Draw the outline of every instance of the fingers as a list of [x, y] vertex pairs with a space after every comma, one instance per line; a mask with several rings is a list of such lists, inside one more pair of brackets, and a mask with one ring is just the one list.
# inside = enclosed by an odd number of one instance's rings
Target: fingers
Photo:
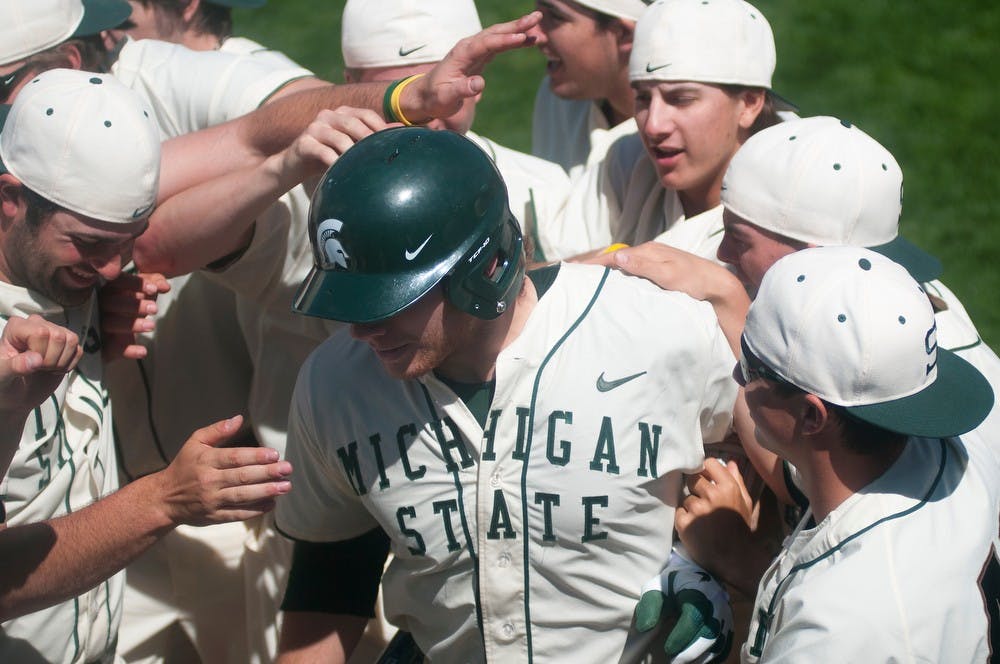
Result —
[[664, 594], [659, 590], [651, 590], [643, 593], [637, 606], [634, 613], [636, 630], [641, 633], [646, 632], [652, 629], [659, 623], [664, 602]]
[[5, 351], [11, 361], [11, 369], [15, 374], [24, 375], [41, 371], [45, 372], [64, 373], [75, 367], [83, 352], [77, 335], [68, 329], [45, 320], [40, 316], [33, 314], [27, 318], [11, 317], [4, 330], [3, 339], [6, 346]]
[[169, 281], [160, 273], [140, 273], [136, 274], [124, 274], [103, 286], [98, 294], [101, 313], [102, 354], [107, 361], [118, 358], [139, 359], [145, 357], [148, 352], [145, 347], [136, 343], [136, 335], [151, 332], [155, 327], [153, 316], [159, 312], [155, 301], [158, 296], [171, 290]]
[[185, 445], [185, 447], [194, 443], [198, 443], [212, 447], [218, 447], [231, 440], [236, 433], [238, 433], [243, 422], [243, 417], [240, 415], [236, 415], [228, 419], [219, 421], [195, 431], [189, 438]]
[[362, 109], [346, 106], [342, 106], [332, 110], [323, 110], [317, 115], [316, 122], [341, 132], [345, 134], [355, 141], [360, 140], [365, 137], [388, 126], [386, 122], [375, 112], [369, 109]]

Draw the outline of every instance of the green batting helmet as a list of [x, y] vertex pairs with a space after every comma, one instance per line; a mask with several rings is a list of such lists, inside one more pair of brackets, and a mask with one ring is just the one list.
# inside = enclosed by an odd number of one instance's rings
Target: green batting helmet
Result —
[[353, 323], [375, 322], [395, 315], [441, 283], [447, 299], [460, 310], [483, 319], [495, 319], [510, 306], [519, 293], [525, 270], [522, 233], [508, 206], [506, 186], [491, 159], [478, 146], [457, 133], [404, 126], [378, 132], [355, 144], [327, 171], [312, 197], [308, 227], [314, 254], [314, 267], [296, 295], [293, 308], [298, 313]]

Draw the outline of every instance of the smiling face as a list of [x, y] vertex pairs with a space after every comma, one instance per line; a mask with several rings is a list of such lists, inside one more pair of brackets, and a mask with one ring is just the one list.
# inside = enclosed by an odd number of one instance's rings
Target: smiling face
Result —
[[764, 92], [753, 89], [731, 92], [716, 85], [691, 82], [641, 81], [635, 83], [635, 118], [646, 149], [665, 188], [677, 191], [689, 217], [719, 204], [722, 178], [730, 160], [740, 146], [749, 136], [749, 130], [763, 106]]
[[536, 7], [543, 15], [540, 24], [528, 32], [536, 41], [536, 45], [548, 61], [547, 71], [553, 93], [564, 99], [604, 99], [613, 96], [627, 65], [627, 52], [623, 53], [620, 42], [621, 28], [619, 21], [602, 22], [597, 13], [569, 0], [537, 0]]
[[84, 303], [98, 286], [119, 276], [123, 264], [129, 261], [134, 240], [148, 226], [145, 220], [131, 224], [113, 224], [92, 219], [76, 213], [60, 209], [30, 224], [24, 218], [8, 220], [3, 239], [0, 277], [12, 284], [33, 290], [64, 306], [74, 306]]

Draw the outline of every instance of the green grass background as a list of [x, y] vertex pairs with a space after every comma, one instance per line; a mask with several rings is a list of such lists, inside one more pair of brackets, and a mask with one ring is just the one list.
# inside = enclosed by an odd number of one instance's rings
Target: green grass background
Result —
[[[941, 258], [946, 268], [942, 279], [962, 299], [985, 340], [996, 349], [1000, 343], [1000, 239], [998, 185], [997, 73], [1000, 69], [1000, 4], [994, 0], [870, 0], [861, 3], [824, 0], [758, 0], [754, 3], [768, 18], [774, 29], [778, 58], [774, 89], [799, 104], [803, 115], [832, 115], [851, 120], [890, 149], [903, 167], [905, 188], [902, 228], [906, 236]], [[343, 3], [308, 0], [272, 0], [263, 9], [236, 11], [236, 32], [281, 50], [330, 81], [341, 81], [340, 18]], [[531, 102], [545, 63], [536, 49], [503, 54], [486, 70], [487, 88], [475, 122], [477, 131], [513, 148], [529, 150]], [[533, 0], [476, 0], [484, 26], [531, 11]]]

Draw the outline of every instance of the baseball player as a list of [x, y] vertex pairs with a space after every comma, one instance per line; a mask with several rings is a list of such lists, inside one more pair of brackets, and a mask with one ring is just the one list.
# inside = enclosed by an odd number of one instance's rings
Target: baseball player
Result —
[[[1, 625], [0, 654], [5, 661], [87, 662], [111, 659], [121, 610], [121, 575], [116, 572], [160, 537], [181, 523], [206, 523], [251, 517], [269, 509], [270, 499], [290, 488], [284, 478], [290, 470], [273, 449], [210, 449], [231, 439], [241, 423], [238, 417], [197, 433], [168, 468], [140, 480], [135, 487], [105, 498], [117, 488], [116, 455], [110, 426], [112, 413], [101, 370], [101, 343], [94, 292], [101, 281], [116, 278], [136, 236], [144, 229], [155, 200], [160, 157], [158, 136], [147, 106], [111, 76], [67, 70], [53, 70], [32, 78], [11, 109], [0, 137], [3, 269], [0, 290], [3, 319], [34, 314], [69, 328], [82, 341], [83, 355], [77, 365], [26, 419], [20, 445], [0, 486], [8, 528], [4, 532], [5, 559], [23, 563], [5, 567], [4, 619], [31, 612]], [[40, 527], [29, 525], [62, 516]]]
[[[404, 2], [391, 2], [374, 5], [362, 0], [349, 0], [345, 5], [342, 18], [342, 48], [345, 67], [345, 79], [349, 82], [387, 81], [425, 74], [441, 61], [458, 41], [483, 30], [473, 0], [437, 0], [415, 4]], [[459, 113], [429, 123], [430, 128], [445, 128], [464, 134], [476, 143], [493, 158], [506, 183], [512, 211], [521, 222], [526, 236], [532, 240], [532, 259], [540, 263], [546, 258], [537, 240], [538, 228], [549, 225], [563, 205], [570, 184], [564, 171], [556, 164], [510, 149], [471, 131], [479, 96], [466, 99]]]
[[[274, 409], [286, 417], [291, 387], [284, 399], [263, 398], [255, 382], [267, 383], [274, 375], [267, 371], [260, 310], [204, 271], [171, 278], [171, 290], [158, 301], [160, 323], [155, 334], [141, 335], [146, 357], [137, 362], [117, 362], [108, 370], [112, 398], [121, 406], [116, 412], [116, 430], [136, 442], [122, 453], [122, 468], [130, 479], [170, 461], [180, 433], [204, 417], [205, 399], [180, 387], [193, 378], [204, 384], [213, 384], [221, 398], [209, 408], [225, 408], [229, 401], [241, 401], [254, 431], [246, 437], [283, 451], [285, 430], [272, 427]], [[179, 528], [130, 566], [118, 652], [129, 662], [157, 662], [179, 657], [174, 651], [191, 643], [204, 661], [233, 662], [271, 661], [276, 651], [278, 605], [292, 547], [274, 532], [268, 517], [209, 528]], [[197, 51], [216, 51], [260, 64], [284, 78], [281, 93], [318, 83], [312, 74], [283, 55], [246, 39], [231, 37], [231, 7], [249, 3], [227, 0], [217, 3], [136, 2], [124, 30], [130, 37], [178, 43]], [[277, 224], [290, 216], [305, 218], [309, 195], [297, 186], [261, 214], [261, 224]], [[263, 89], [257, 105], [269, 100], [271, 92]], [[169, 86], [187, 85], [187, 80], [170, 80]], [[206, 334], [191, 336], [190, 329], [206, 329]]]
[[562, 165], [573, 181], [578, 179], [586, 169], [600, 162], [611, 144], [618, 138], [635, 132], [633, 95], [628, 78], [628, 64], [635, 24], [648, 4], [642, 0], [539, 0], [535, 5], [542, 14], [542, 21], [530, 33], [547, 61], [547, 73], [536, 94], [532, 125], [532, 154]]
[[[994, 390], [1000, 389], [1000, 358], [983, 342], [961, 303], [937, 278], [942, 265], [899, 235], [903, 174], [892, 154], [853, 124], [826, 116], [791, 120], [757, 133], [739, 150], [727, 169], [722, 195], [726, 230], [718, 256], [731, 265], [732, 271], [656, 243], [621, 251], [613, 259], [630, 273], [648, 275], [663, 287], [677, 289], [720, 307], [745, 295], [737, 280], [742, 280], [748, 292], [756, 293], [765, 274], [780, 257], [816, 245], [866, 246], [901, 262], [920, 283], [934, 309], [937, 345], [964, 358], [988, 379]], [[735, 586], [751, 592], [770, 559], [770, 552], [743, 546], [737, 552], [722, 546], [697, 546], [686, 533], [688, 516], [678, 515], [678, 530], [697, 560]], [[778, 496], [790, 504], [803, 498], [793, 470], [773, 453], [754, 444], [753, 427], [740, 432], [741, 440], [755, 466]], [[995, 438], [1000, 413], [994, 408], [974, 432], [978, 437]], [[717, 495], [703, 495], [691, 513], [706, 514]], [[719, 320], [729, 328], [729, 335], [740, 334], [742, 323], [736, 315]]]
[[633, 661], [654, 648], [654, 635], [630, 630], [633, 609], [648, 578], [657, 578], [670, 559], [672, 519], [682, 470], [700, 466], [704, 442], [719, 439], [728, 428], [733, 403], [732, 354], [709, 306], [593, 266], [559, 265], [525, 275], [521, 237], [495, 165], [474, 144], [451, 132], [401, 127], [376, 133], [353, 147], [328, 170], [314, 196], [309, 225], [317, 264], [294, 302], [301, 313], [352, 323], [317, 349], [301, 369], [289, 421], [288, 457], [298, 470], [296, 492], [278, 506], [277, 527], [296, 540], [282, 635], [283, 661], [338, 661], [349, 653], [369, 614], [386, 549], [395, 554], [382, 580], [387, 617], [412, 635], [431, 661], [535, 661], [571, 656], [588, 662]]
[[742, 0], [727, 0], [705, 3], [695, 0], [661, 0], [652, 4], [636, 24], [628, 74], [635, 96], [635, 117], [639, 134], [620, 138], [611, 146], [599, 168], [589, 170], [585, 180], [574, 185], [564, 216], [545, 229], [552, 234], [543, 238], [543, 245], [558, 245], [558, 255], [572, 255], [617, 243], [632, 245], [654, 239], [713, 260], [722, 234], [720, 184], [729, 160], [743, 142], [756, 131], [780, 121], [776, 110], [787, 106], [769, 91], [776, 61], [774, 39], [769, 23], [759, 10]]
[[901, 266], [870, 250], [851, 247], [809, 248], [782, 258], [766, 273], [746, 321], [739, 372], [761, 443], [797, 468], [810, 508], [760, 582], [749, 640], [741, 650], [744, 662], [811, 661], [988, 661], [997, 640], [997, 525], [1000, 520], [1000, 464], [993, 440], [973, 433], [955, 437], [976, 428], [993, 406], [994, 396], [987, 380], [970, 364], [936, 344], [936, 319], [926, 293]]

